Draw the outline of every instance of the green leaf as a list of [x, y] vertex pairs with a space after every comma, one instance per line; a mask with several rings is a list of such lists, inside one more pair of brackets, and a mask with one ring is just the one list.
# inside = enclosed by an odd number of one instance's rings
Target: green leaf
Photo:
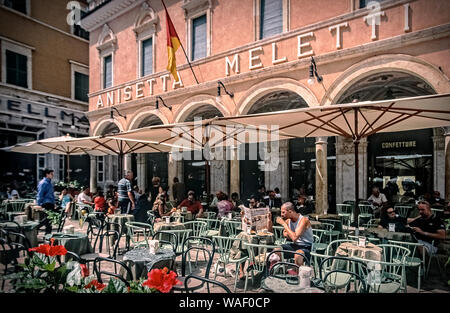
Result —
[[109, 282], [107, 287], [103, 290], [103, 292], [108, 293], [128, 293], [128, 289], [124, 282], [119, 279], [112, 278]]
[[54, 271], [56, 266], [56, 262], [52, 262], [52, 263], [44, 265], [42, 268], [45, 270], [50, 271], [48, 272], [52, 272]]

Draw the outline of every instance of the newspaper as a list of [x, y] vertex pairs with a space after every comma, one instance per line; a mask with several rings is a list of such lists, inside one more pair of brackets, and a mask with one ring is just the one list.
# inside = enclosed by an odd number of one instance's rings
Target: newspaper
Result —
[[255, 208], [251, 209], [249, 208], [244, 208], [244, 218], [242, 224], [242, 230], [248, 234], [252, 231], [257, 232], [267, 228], [268, 220], [268, 214], [271, 210], [267, 207], [263, 208]]

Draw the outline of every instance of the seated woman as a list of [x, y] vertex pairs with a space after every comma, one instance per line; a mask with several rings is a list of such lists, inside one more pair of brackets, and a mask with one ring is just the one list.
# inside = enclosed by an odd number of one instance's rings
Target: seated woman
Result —
[[167, 194], [164, 192], [158, 195], [153, 205], [153, 209], [152, 209], [155, 215], [156, 219], [155, 221], [160, 221], [162, 217], [169, 216], [174, 212], [177, 210], [175, 208], [171, 209], [167, 206]]
[[59, 197], [59, 199], [61, 202], [61, 208], [65, 210], [66, 214], [66, 216], [71, 216], [71, 203], [73, 200], [73, 198], [69, 192], [68, 194], [68, 189], [66, 188], [64, 188], [61, 193]]
[[406, 223], [407, 225], [407, 219], [396, 214], [395, 210], [391, 207], [389, 207], [386, 211], [386, 215], [382, 215], [378, 228], [381, 228], [390, 229], [389, 223], [390, 224], [391, 224], [395, 232], [407, 232]]
[[218, 216], [217, 216], [219, 219], [226, 216], [230, 213], [232, 212], [233, 208], [234, 208], [232, 203], [228, 200], [228, 196], [224, 193], [221, 191], [220, 191], [216, 193], [216, 195], [218, 200], [217, 204], [218, 212]]
[[115, 214], [115, 212], [118, 207], [116, 201], [113, 199], [108, 199], [107, 202], [108, 203], [107, 214], [106, 214], [107, 216]]
[[138, 199], [136, 203], [136, 206], [132, 213], [134, 216], [136, 222], [146, 223], [148, 218], [147, 212], [151, 209], [151, 204], [149, 200], [149, 194], [147, 193], [143, 193]]
[[94, 198], [95, 209], [93, 209], [97, 212], [105, 212], [106, 210], [106, 201], [104, 197], [103, 191], [99, 190], [97, 195]]

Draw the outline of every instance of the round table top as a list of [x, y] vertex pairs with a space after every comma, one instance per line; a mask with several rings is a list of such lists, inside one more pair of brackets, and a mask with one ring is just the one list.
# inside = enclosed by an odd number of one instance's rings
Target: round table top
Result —
[[375, 234], [378, 238], [382, 239], [395, 240], [402, 241], [406, 240], [408, 241], [412, 241], [413, 237], [410, 233], [398, 232], [391, 232], [387, 229], [383, 228], [368, 228], [364, 230], [366, 233]]
[[164, 222], [158, 222], [154, 224], [154, 230], [155, 232], [163, 230], [178, 230], [185, 229], [185, 228], [184, 224], [177, 222], [172, 222], [168, 223]]
[[159, 249], [156, 254], [150, 253], [149, 249], [145, 247], [141, 247], [130, 250], [123, 255], [123, 261], [142, 262], [146, 263], [147, 268], [150, 269], [154, 266], [153, 265], [162, 260], [172, 259], [176, 256], [172, 249]]
[[[32, 221], [28, 221], [23, 223], [18, 223], [20, 227], [26, 231], [31, 230], [38, 226], [39, 224], [39, 222]], [[2, 227], [12, 228], [17, 227], [17, 224], [12, 222], [2, 222], [0, 225], [5, 225]]]
[[287, 283], [285, 279], [272, 276], [268, 276], [270, 277], [265, 278], [261, 284], [261, 288], [277, 293], [324, 293], [324, 291], [320, 289], [312, 287], [302, 287], [298, 284], [295, 285]]
[[61, 233], [53, 233], [50, 238], [55, 239], [55, 244], [63, 245], [69, 251], [71, 251], [79, 255], [83, 255], [92, 251], [92, 248], [89, 240], [87, 234], [83, 233], [76, 232], [72, 234], [68, 234], [59, 232]]

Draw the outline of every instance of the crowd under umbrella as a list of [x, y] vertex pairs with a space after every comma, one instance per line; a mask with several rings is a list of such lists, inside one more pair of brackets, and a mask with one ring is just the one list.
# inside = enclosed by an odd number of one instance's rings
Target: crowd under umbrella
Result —
[[64, 135], [66, 136], [61, 136], [48, 138], [44, 139], [21, 143], [12, 146], [1, 148], [0, 150], [7, 152], [11, 152], [31, 154], [48, 154], [46, 153], [65, 155], [67, 164], [67, 181], [70, 181], [70, 155], [82, 155], [86, 154], [96, 156], [103, 155], [107, 154], [101, 149], [88, 149], [83, 146], [74, 146], [70, 141], [78, 139], [69, 135]]
[[[194, 122], [179, 124], [152, 126], [121, 133], [115, 137], [144, 141], [147, 137], [159, 143], [179, 144], [185, 141], [187, 145], [194, 149], [211, 149], [218, 146], [234, 147], [243, 143], [310, 137], [329, 136], [340, 136], [352, 139], [354, 145], [355, 165], [354, 171], [355, 195], [355, 220], [357, 220], [359, 212], [358, 206], [359, 196], [359, 164], [358, 151], [360, 140], [376, 133], [385, 132], [394, 132], [430, 128], [450, 126], [450, 94], [439, 94], [416, 97], [378, 101], [371, 101], [346, 104], [339, 104], [249, 115], [230, 117], [219, 117], [202, 121], [200, 131], [207, 134], [199, 141], [194, 132], [199, 131]], [[267, 130], [265, 136], [241, 136], [239, 141], [239, 134], [248, 131], [248, 127], [254, 127], [257, 133], [260, 126], [270, 127], [275, 124], [279, 127], [276, 136], [272, 136], [271, 129]], [[236, 127], [233, 133], [226, 132], [225, 128], [233, 125], [247, 127]], [[215, 135], [211, 137], [212, 129]]]
[[360, 140], [376, 133], [387, 132], [393, 132], [450, 126], [450, 94], [431, 95], [370, 102], [371, 101], [348, 104], [340, 104], [284, 111], [224, 118], [219, 118], [217, 122], [224, 123], [240, 123], [244, 125], [268, 125], [272, 123], [278, 123], [280, 135], [295, 137], [340, 136], [352, 139], [354, 145], [355, 165], [354, 173], [355, 185], [355, 220], [357, 220], [359, 212], [358, 206], [359, 196], [359, 166], [358, 149]]

